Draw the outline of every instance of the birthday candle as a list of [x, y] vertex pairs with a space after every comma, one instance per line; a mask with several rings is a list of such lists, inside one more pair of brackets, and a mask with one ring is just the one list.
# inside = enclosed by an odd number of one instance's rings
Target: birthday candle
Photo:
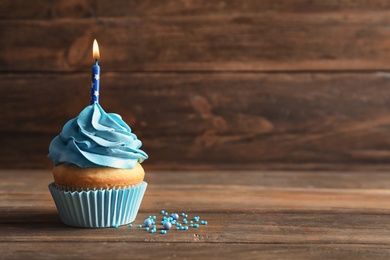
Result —
[[100, 68], [98, 64], [98, 60], [100, 57], [98, 44], [96, 40], [96, 38], [93, 43], [93, 58], [95, 59], [95, 63], [92, 67], [92, 76], [91, 95], [91, 104], [98, 103], [99, 103], [99, 98], [100, 92], [99, 94], [100, 88]]

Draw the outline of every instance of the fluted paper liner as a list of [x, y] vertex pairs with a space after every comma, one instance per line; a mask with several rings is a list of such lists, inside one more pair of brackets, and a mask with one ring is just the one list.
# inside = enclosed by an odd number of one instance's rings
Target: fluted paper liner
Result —
[[138, 212], [141, 202], [147, 186], [146, 181], [140, 184], [129, 188], [88, 191], [74, 192], [57, 189], [54, 182], [48, 186], [51, 193], [61, 219], [66, 225], [78, 227], [95, 228], [112, 227], [128, 224], [134, 221]]

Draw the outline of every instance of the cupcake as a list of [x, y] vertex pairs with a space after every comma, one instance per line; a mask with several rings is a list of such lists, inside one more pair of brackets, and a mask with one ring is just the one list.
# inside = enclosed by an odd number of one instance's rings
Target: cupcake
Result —
[[141, 142], [119, 115], [111, 113], [106, 113], [97, 102], [85, 108], [77, 117], [67, 122], [59, 135], [54, 138], [50, 144], [48, 157], [53, 160], [54, 165], [53, 172], [54, 182], [48, 186], [62, 221], [66, 224], [71, 226], [92, 228], [115, 227], [133, 222], [138, 212], [147, 184], [143, 181], [145, 173], [141, 164], [148, 156], [144, 151], [140, 150]]

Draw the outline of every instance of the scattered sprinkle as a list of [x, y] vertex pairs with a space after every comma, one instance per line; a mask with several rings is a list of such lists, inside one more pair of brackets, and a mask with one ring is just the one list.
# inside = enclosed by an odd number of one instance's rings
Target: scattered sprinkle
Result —
[[[161, 230], [159, 230], [161, 234], [167, 234], [167, 231], [171, 229], [174, 224], [176, 226], [174, 230], [189, 230], [189, 228], [198, 228], [202, 225], [208, 225], [207, 221], [201, 220], [200, 216], [195, 216], [190, 220], [185, 212], [183, 212], [180, 214], [183, 218], [182, 221], [179, 221], [180, 216], [176, 213], [172, 213], [170, 216], [166, 210], [161, 210], [162, 217], [160, 222], [155, 215], [151, 215], [144, 220], [144, 225], [140, 224], [137, 226], [140, 228], [145, 227], [145, 231], [147, 231], [150, 233], [154, 233], [158, 232], [157, 229], [156, 222], [159, 222], [163, 226]], [[131, 223], [127, 225], [132, 228], [133, 224]], [[118, 225], [114, 225], [115, 228], [118, 228]]]
[[152, 225], [152, 220], [150, 218], [146, 218], [148, 219], [145, 219], [144, 224], [147, 228], [148, 227]]
[[169, 221], [167, 221], [163, 223], [163, 226], [165, 230], [167, 230], [171, 229], [172, 225]]
[[114, 224], [114, 228], [118, 229], [116, 228], [118, 228], [118, 224]]

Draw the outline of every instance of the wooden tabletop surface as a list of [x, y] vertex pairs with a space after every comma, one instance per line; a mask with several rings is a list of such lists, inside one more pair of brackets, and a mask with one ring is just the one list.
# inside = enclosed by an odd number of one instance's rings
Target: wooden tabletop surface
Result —
[[389, 173], [373, 172], [278, 172], [256, 171], [229, 172], [191, 171], [175, 172], [161, 171], [147, 172], [146, 180], [149, 184], [134, 226], [140, 225], [147, 216], [154, 215], [161, 217], [161, 209], [171, 212], [185, 212], [190, 216], [198, 215], [209, 224], [183, 231], [170, 230], [166, 235], [157, 233], [153, 234], [136, 227], [122, 226], [118, 228], [86, 229], [69, 227], [61, 223], [47, 186], [53, 180], [49, 170], [0, 170], [0, 259], [77, 259], [233, 259], [285, 258], [294, 259], [365, 259], [390, 259], [390, 177]]

